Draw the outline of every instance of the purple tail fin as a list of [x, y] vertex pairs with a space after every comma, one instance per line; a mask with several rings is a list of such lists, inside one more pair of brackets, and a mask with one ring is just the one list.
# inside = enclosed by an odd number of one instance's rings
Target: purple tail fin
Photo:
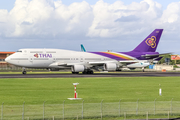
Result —
[[137, 46], [133, 51], [134, 52], [155, 52], [159, 42], [163, 29], [155, 29], [150, 35]]

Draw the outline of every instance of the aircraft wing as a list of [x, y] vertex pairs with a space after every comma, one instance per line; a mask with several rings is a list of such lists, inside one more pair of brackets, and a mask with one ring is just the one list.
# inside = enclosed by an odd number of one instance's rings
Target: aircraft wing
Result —
[[104, 65], [106, 63], [114, 63], [114, 61], [100, 61], [96, 62], [88, 62], [88, 64], [93, 65]]
[[[121, 66], [126, 66], [130, 64], [137, 63], [141, 62], [139, 61], [141, 60], [125, 60], [123, 61], [103, 61], [89, 62], [82, 64], [85, 65], [87, 67], [94, 68], [95, 69], [99, 67], [104, 66], [106, 64], [117, 64]], [[62, 63], [57, 62], [50, 64], [49, 67], [56, 68], [63, 67], [61, 66], [70, 67], [75, 65], [79, 65], [81, 64], [73, 63]]]
[[[98, 62], [89, 62], [90, 66], [91, 65], [97, 66], [96, 65], [98, 66], [99, 64], [99, 66], [102, 65], [106, 64], [107, 63], [114, 63], [116, 61], [102, 61]], [[123, 61], [118, 61], [119, 63], [125, 65], [133, 63], [138, 63], [140, 61], [138, 60], [127, 60]]]
[[57, 62], [50, 64], [49, 67], [56, 67], [63, 66], [67, 66], [67, 67], [75, 65], [75, 63], [62, 63]]
[[[91, 67], [90, 66], [92, 67], [95, 66], [103, 66], [105, 64], [109, 63], [113, 63], [121, 65], [125, 65], [125, 66], [129, 64], [136, 63], [140, 62], [140, 60], [126, 60], [122, 61], [102, 61], [92, 62], [88, 62], [83, 65]], [[54, 67], [54, 68], [62, 66], [68, 66], [66, 67], [70, 66], [68, 67], [76, 65], [78, 63], [62, 63], [56, 62], [51, 64], [50, 63], [49, 67]]]
[[62, 63], [57, 62], [50, 64], [49, 67], [53, 67], [62, 66], [67, 66], [67, 63]]
[[123, 61], [118, 61], [121, 63], [135, 63], [140, 61], [138, 60], [127, 60]]
[[141, 62], [138, 60], [126, 60], [124, 61], [119, 61], [122, 65], [126, 65], [125, 66], [129, 64]]

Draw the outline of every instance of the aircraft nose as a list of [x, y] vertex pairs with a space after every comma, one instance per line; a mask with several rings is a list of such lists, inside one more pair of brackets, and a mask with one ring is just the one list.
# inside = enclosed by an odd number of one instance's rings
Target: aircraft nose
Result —
[[10, 59], [10, 57], [8, 57], [4, 60], [9, 63]]

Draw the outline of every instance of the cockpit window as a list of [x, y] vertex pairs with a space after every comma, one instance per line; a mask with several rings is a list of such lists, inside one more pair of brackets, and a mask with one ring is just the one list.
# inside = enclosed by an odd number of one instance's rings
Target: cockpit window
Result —
[[16, 51], [19, 52], [23, 52], [20, 50]]

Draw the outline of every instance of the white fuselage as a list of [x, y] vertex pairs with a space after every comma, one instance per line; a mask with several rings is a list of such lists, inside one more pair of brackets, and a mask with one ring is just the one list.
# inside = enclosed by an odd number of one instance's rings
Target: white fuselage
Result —
[[6, 61], [11, 64], [23, 67], [38, 68], [65, 68], [69, 66], [77, 64], [86, 65], [86, 63], [91, 62], [97, 62], [95, 61], [101, 62], [110, 61], [118, 63], [119, 62], [115, 60], [110, 58], [95, 54], [86, 52], [80, 52], [68, 50], [56, 49], [21, 49], [17, 51], [17, 52], [10, 56], [6, 58]]

